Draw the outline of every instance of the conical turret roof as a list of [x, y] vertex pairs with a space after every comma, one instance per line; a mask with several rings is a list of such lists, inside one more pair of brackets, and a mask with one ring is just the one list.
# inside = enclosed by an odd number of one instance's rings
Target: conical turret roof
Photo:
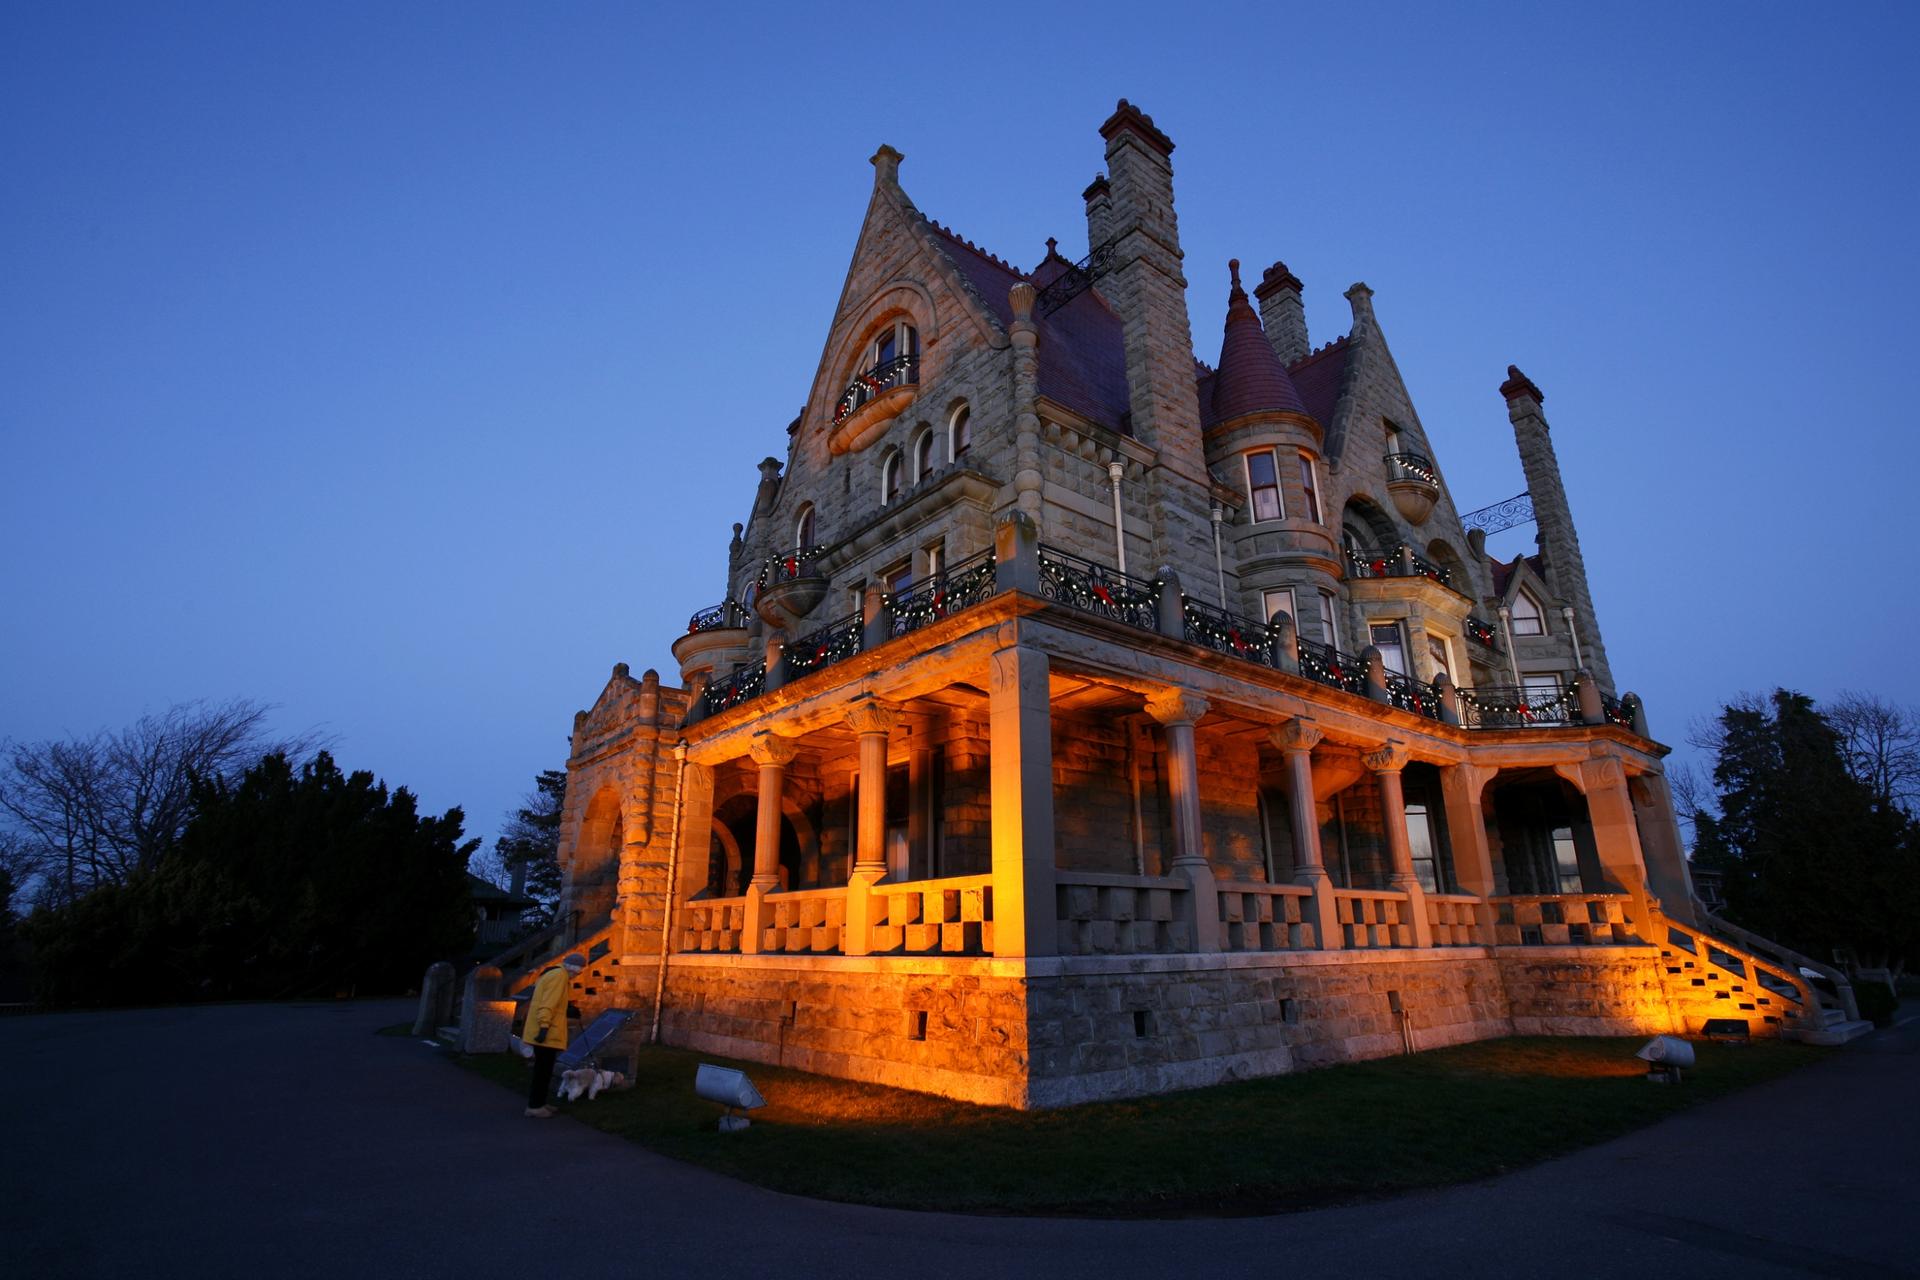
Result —
[[1211, 383], [1211, 421], [1220, 422], [1258, 412], [1287, 412], [1311, 417], [1299, 392], [1267, 338], [1258, 315], [1241, 285], [1237, 258], [1229, 263], [1232, 281], [1220, 359]]

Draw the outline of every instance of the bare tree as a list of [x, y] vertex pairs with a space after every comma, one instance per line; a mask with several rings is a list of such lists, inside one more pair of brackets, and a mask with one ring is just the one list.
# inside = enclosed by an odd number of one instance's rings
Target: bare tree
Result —
[[1676, 815], [1685, 828], [1689, 847], [1697, 837], [1697, 820], [1702, 814], [1713, 815], [1713, 789], [1707, 772], [1694, 762], [1668, 766], [1666, 776], [1673, 799]]
[[269, 707], [244, 698], [221, 703], [183, 702], [116, 732], [102, 731], [85, 738], [0, 744], [0, 847], [15, 878], [37, 900], [69, 901], [98, 885], [121, 882], [134, 871], [155, 864], [189, 819], [194, 779], [232, 777], [274, 750], [301, 757], [318, 745], [312, 733], [274, 740], [265, 731]]
[[1920, 713], [1911, 707], [1899, 707], [1872, 693], [1848, 690], [1823, 709], [1826, 719], [1839, 734], [1850, 772], [1882, 802], [1912, 813], [1920, 796]]

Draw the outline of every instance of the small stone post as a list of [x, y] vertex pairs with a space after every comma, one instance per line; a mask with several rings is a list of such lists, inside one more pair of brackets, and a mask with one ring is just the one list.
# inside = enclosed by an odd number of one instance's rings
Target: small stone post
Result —
[[1277, 669], [1289, 674], [1299, 674], [1298, 646], [1297, 628], [1293, 619], [1285, 610], [1276, 610], [1269, 621], [1269, 662]]
[[1458, 691], [1451, 678], [1445, 670], [1437, 673], [1433, 683], [1439, 703], [1441, 721], [1446, 724], [1458, 726], [1461, 722]]
[[1184, 608], [1184, 594], [1178, 574], [1169, 566], [1162, 566], [1155, 574], [1154, 580], [1159, 586], [1156, 621], [1158, 633], [1176, 639], [1185, 639]]
[[1579, 668], [1575, 673], [1575, 690], [1580, 722], [1589, 725], [1605, 724], [1606, 718], [1600, 688], [1591, 671]]
[[873, 650], [891, 639], [893, 616], [886, 592], [880, 584], [870, 581], [864, 589], [862, 599], [863, 630], [862, 650]]
[[453, 1001], [454, 968], [449, 962], [439, 961], [429, 966], [423, 978], [417, 1013], [413, 1029], [414, 1036], [432, 1036], [437, 1034], [439, 1028], [449, 1024]]
[[1009, 511], [995, 526], [995, 575], [997, 592], [1006, 593], [1016, 591], [1031, 595], [1039, 595], [1039, 546], [1037, 525], [1020, 511]]
[[1364, 667], [1366, 697], [1377, 702], [1386, 703], [1390, 700], [1386, 684], [1384, 662], [1381, 652], [1376, 646], [1370, 644], [1362, 650], [1360, 657]]

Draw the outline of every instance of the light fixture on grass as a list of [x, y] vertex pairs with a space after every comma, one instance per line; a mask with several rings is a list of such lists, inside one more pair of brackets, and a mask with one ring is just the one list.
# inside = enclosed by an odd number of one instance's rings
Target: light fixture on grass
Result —
[[1682, 1069], [1694, 1067], [1695, 1055], [1692, 1045], [1674, 1036], [1662, 1035], [1653, 1038], [1636, 1053], [1637, 1057], [1649, 1063], [1648, 1080], [1660, 1083], [1680, 1083]]
[[695, 1092], [700, 1098], [728, 1107], [728, 1112], [720, 1118], [718, 1127], [721, 1132], [737, 1132], [750, 1126], [749, 1117], [735, 1114], [736, 1110], [750, 1110], [765, 1106], [765, 1100], [746, 1075], [739, 1070], [702, 1063], [696, 1071]]

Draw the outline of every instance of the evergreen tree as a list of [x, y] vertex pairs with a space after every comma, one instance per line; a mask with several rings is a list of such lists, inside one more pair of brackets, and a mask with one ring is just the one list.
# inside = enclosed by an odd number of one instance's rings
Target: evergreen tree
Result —
[[558, 848], [567, 775], [561, 770], [543, 770], [536, 778], [536, 788], [527, 794], [525, 806], [512, 812], [495, 844], [495, 856], [500, 866], [512, 877], [524, 873], [523, 891], [537, 903], [523, 918], [529, 926], [539, 928], [551, 923], [561, 894], [562, 876], [558, 860]]

